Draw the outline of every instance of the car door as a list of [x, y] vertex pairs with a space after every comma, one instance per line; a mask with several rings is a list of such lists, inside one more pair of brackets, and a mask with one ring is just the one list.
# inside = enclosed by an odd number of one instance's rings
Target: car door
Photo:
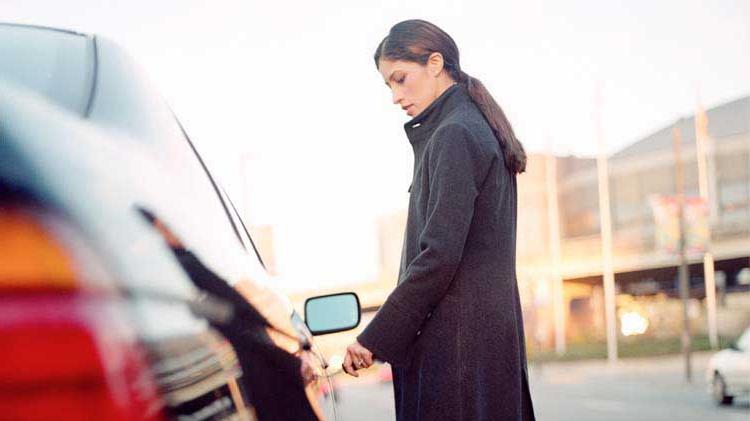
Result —
[[[311, 399], [317, 400], [327, 419], [336, 419], [336, 406], [333, 383], [328, 373], [328, 363], [325, 356], [315, 344], [313, 338], [302, 317], [293, 309], [289, 316], [295, 328], [307, 344], [304, 351], [308, 353], [309, 361], [315, 365], [314, 369], [319, 373], [320, 378], [308, 386], [307, 392]], [[248, 253], [248, 258], [251, 264], [265, 267], [261, 256], [247, 228], [236, 207], [224, 188], [220, 186], [221, 197], [230, 212], [233, 223], [237, 228], [241, 240]]]
[[736, 342], [735, 347], [727, 359], [726, 370], [723, 374], [727, 383], [732, 390], [746, 391], [750, 391], [750, 329], [748, 327]]

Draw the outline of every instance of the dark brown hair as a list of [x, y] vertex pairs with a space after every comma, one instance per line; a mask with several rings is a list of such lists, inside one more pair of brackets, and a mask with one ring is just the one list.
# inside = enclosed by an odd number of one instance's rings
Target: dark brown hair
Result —
[[374, 57], [377, 68], [381, 59], [410, 61], [426, 65], [431, 54], [438, 52], [443, 56], [444, 67], [453, 80], [466, 87], [472, 99], [481, 111], [497, 138], [503, 152], [506, 166], [515, 173], [521, 173], [525, 171], [526, 163], [526, 154], [522, 145], [516, 137], [511, 125], [503, 111], [482, 83], [477, 79], [470, 76], [461, 70], [459, 59], [459, 50], [454, 40], [445, 32], [435, 25], [423, 20], [406, 20], [393, 26], [388, 35], [378, 44]]

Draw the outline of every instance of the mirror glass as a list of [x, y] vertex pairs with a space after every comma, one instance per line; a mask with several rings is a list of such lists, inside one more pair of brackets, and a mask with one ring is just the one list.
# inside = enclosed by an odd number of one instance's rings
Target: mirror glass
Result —
[[318, 335], [352, 329], [358, 325], [360, 321], [360, 307], [357, 295], [353, 293], [338, 294], [309, 298], [305, 304], [305, 320], [308, 327], [314, 335]]

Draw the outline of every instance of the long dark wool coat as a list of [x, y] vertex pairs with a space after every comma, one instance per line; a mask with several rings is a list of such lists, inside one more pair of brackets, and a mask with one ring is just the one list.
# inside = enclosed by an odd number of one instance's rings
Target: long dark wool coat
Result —
[[488, 124], [464, 87], [455, 84], [404, 127], [415, 154], [414, 170], [398, 285], [358, 339], [362, 345], [393, 366], [396, 411], [398, 420], [534, 420], [534, 415], [528, 386], [522, 317], [515, 270], [516, 222], [517, 195], [515, 175], [506, 168], [500, 146]]

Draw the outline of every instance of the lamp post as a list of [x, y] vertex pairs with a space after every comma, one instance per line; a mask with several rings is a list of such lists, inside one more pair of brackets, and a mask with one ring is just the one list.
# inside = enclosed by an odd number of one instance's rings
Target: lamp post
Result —
[[716, 289], [714, 260], [711, 248], [711, 227], [716, 214], [711, 198], [716, 195], [709, 195], [708, 164], [713, 156], [712, 151], [712, 146], [709, 142], [707, 130], [707, 116], [699, 105], [695, 117], [696, 155], [698, 166], [699, 192], [701, 198], [708, 206], [710, 217], [708, 218], [707, 227], [708, 231], [703, 258], [704, 277], [706, 296], [708, 331], [711, 349], [718, 349]]
[[675, 183], [677, 203], [677, 212], [679, 231], [678, 252], [679, 250], [679, 292], [683, 306], [683, 327], [681, 337], [682, 350], [685, 360], [685, 378], [688, 383], [692, 381], [691, 356], [691, 345], [690, 324], [688, 307], [689, 301], [689, 276], [686, 252], [686, 244], [684, 212], [684, 180], [683, 167], [681, 153], [681, 135], [679, 129], [676, 124], [672, 131], [673, 136], [675, 161]]
[[601, 117], [602, 99], [601, 85], [598, 85], [596, 93], [595, 116], [596, 134], [598, 146], [597, 166], [598, 180], [599, 206], [602, 251], [603, 277], [605, 300], [605, 317], [607, 333], [607, 350], [608, 360], [611, 364], [618, 360], [617, 337], [616, 302], [612, 250], [612, 232], [610, 210], [608, 175], [608, 168]]

